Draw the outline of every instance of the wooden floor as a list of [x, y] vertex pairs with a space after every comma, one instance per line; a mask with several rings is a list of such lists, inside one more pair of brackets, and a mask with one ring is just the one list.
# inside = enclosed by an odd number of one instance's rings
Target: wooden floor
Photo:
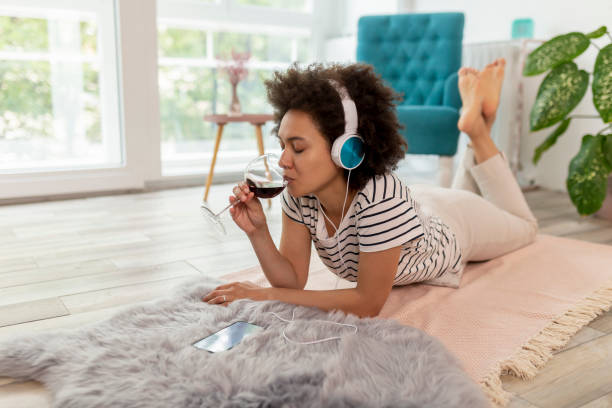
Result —
[[[229, 236], [222, 238], [210, 235], [199, 212], [202, 188], [189, 188], [148, 193], [19, 205], [0, 207], [0, 340], [12, 335], [56, 328], [68, 328], [105, 318], [126, 305], [164, 296], [172, 285], [194, 275], [219, 276], [254, 265], [257, 261], [247, 239], [227, 217]], [[504, 387], [518, 394], [509, 407], [580, 407], [587, 408], [612, 407], [612, 311], [601, 316], [579, 332], [563, 350], [559, 351], [534, 380], [527, 382], [504, 376]], [[580, 218], [565, 194], [538, 190], [525, 194], [540, 223], [541, 232], [612, 245], [612, 224], [592, 217]], [[0, 407], [49, 407], [49, 394], [40, 384], [33, 382], [20, 383], [0, 376]], [[212, 186], [210, 197], [214, 208], [223, 209], [231, 185]], [[278, 203], [274, 202], [268, 216], [272, 236], [278, 244], [281, 214]]]

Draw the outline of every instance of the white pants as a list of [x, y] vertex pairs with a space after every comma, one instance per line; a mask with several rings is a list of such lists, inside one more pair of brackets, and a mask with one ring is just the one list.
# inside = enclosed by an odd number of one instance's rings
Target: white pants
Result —
[[438, 216], [448, 225], [455, 234], [462, 252], [463, 262], [489, 260], [527, 245], [534, 241], [538, 228], [537, 221], [528, 206], [521, 190], [508, 165], [506, 157], [501, 153], [477, 165], [474, 158], [473, 150], [468, 147], [453, 180], [452, 189], [425, 185], [411, 185], [410, 189], [414, 197], [421, 205], [422, 210]]

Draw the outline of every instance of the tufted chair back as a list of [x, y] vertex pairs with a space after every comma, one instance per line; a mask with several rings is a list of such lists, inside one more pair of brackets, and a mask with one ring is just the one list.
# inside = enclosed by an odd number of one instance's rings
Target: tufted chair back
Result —
[[378, 73], [397, 91], [404, 94], [403, 105], [443, 105], [446, 81], [451, 75], [456, 73], [461, 65], [462, 40], [464, 17], [463, 13], [436, 13], [434, 14], [414, 14], [365, 16], [359, 19], [358, 30], [357, 60], [373, 65]]
[[406, 14], [367, 16], [359, 18], [358, 27], [357, 61], [373, 65], [376, 72], [397, 92], [403, 95], [403, 101], [395, 107], [399, 122], [403, 125], [402, 133], [408, 144], [408, 154], [430, 154], [440, 156], [440, 185], [449, 186], [449, 175], [452, 168], [452, 156], [456, 154], [459, 135], [457, 125], [461, 103], [458, 87], [458, 71], [461, 65], [462, 45], [464, 18], [463, 13], [435, 13], [431, 14]]

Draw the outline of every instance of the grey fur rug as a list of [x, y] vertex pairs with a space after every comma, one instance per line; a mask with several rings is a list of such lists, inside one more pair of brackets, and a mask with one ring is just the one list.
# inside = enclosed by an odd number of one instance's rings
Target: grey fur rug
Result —
[[[102, 322], [74, 330], [64, 330], [15, 338], [0, 344], [0, 375], [23, 380], [32, 379], [42, 382], [53, 393], [53, 407], [75, 408], [106, 407], [391, 407], [490, 407], [489, 402], [479, 387], [462, 370], [457, 359], [449, 353], [439, 341], [420, 330], [379, 318], [362, 319], [339, 312], [326, 313], [314, 308], [299, 307], [275, 301], [257, 302], [243, 300], [232, 303], [229, 307], [208, 305], [199, 299], [220, 282], [200, 279], [179, 286], [173, 296], [133, 306]], [[190, 344], [238, 320], [244, 320], [266, 327], [264, 331], [246, 339], [232, 350], [213, 354], [195, 348]], [[284, 328], [288, 337], [297, 341], [308, 341], [342, 334], [342, 339], [311, 345], [300, 345], [287, 342], [281, 335]], [[295, 307], [295, 321], [288, 326], [269, 312], [275, 312], [289, 321]], [[355, 324], [359, 330], [318, 321], [314, 319]]]

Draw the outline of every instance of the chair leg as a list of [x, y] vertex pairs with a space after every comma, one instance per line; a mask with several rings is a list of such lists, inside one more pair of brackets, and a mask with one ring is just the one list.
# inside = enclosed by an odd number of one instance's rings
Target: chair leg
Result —
[[453, 175], [453, 156], [439, 156], [439, 160], [438, 181], [439, 186], [448, 188], [451, 187]]
[[207, 199], [213, 176], [214, 168], [222, 134], [223, 132], [224, 124], [218, 124], [218, 128], [215, 143], [212, 160], [211, 164], [206, 183], [204, 197], [203, 201], [207, 202]]

